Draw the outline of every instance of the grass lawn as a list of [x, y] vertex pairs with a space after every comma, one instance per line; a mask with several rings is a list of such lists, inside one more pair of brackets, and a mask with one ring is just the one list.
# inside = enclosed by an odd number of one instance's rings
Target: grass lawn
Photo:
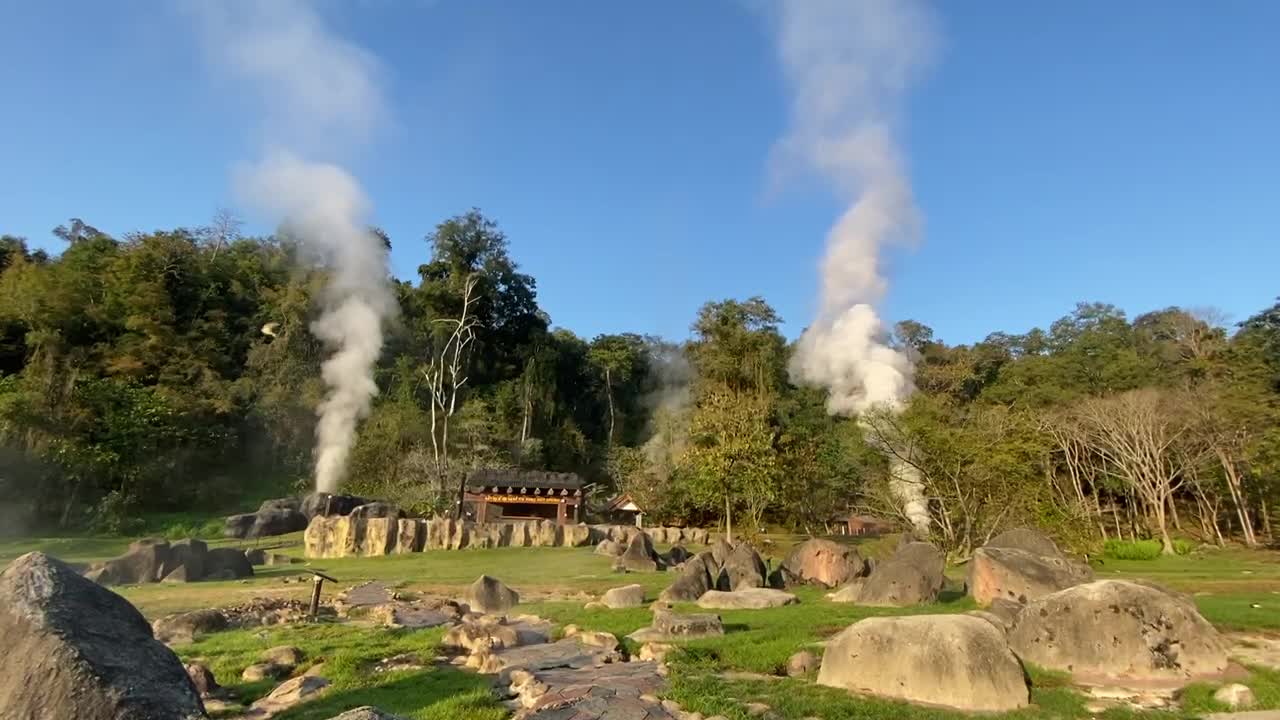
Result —
[[[589, 548], [503, 548], [490, 550], [440, 551], [389, 557], [318, 560], [305, 565], [261, 568], [252, 580], [116, 588], [150, 617], [180, 610], [227, 605], [264, 595], [306, 597], [310, 584], [281, 582], [284, 578], [318, 568], [339, 579], [341, 588], [374, 578], [407, 589], [457, 596], [481, 573], [497, 577], [523, 594], [521, 609], [566, 624], [610, 632], [620, 637], [649, 624], [649, 610], [584, 610], [584, 600], [611, 587], [636, 582], [646, 587], [651, 600], [673, 577], [664, 573], [613, 573], [610, 560], [593, 554]], [[815, 717], [831, 720], [886, 718], [959, 718], [963, 715], [854, 696], [802, 680], [777, 677], [791, 654], [816, 644], [863, 617], [883, 614], [957, 612], [973, 609], [970, 599], [957, 592], [947, 592], [937, 605], [903, 609], [883, 609], [829, 603], [818, 589], [800, 588], [801, 604], [762, 611], [722, 611], [726, 636], [689, 642], [683, 654], [673, 659], [669, 696], [694, 711], [745, 720], [747, 702], [764, 702], [788, 720]], [[245, 630], [216, 634], [177, 651], [185, 659], [201, 658], [220, 680], [250, 700], [270, 690], [271, 683], [243, 684], [239, 673], [267, 647], [284, 644], [300, 646], [310, 661], [322, 662], [333, 687], [318, 700], [279, 717], [288, 720], [327, 718], [354, 705], [373, 704], [398, 714], [421, 719], [497, 720], [507, 715], [489, 690], [489, 679], [446, 667], [378, 674], [369, 669], [375, 661], [403, 652], [421, 653], [427, 661], [436, 654], [440, 630], [402, 631], [325, 624], [299, 627]], [[1094, 566], [1100, 578], [1144, 578], [1190, 593], [1207, 618], [1224, 630], [1280, 632], [1280, 553], [1210, 550], [1185, 556], [1146, 561], [1104, 560]], [[36, 548], [76, 563], [117, 555], [128, 541], [111, 538], [73, 538], [0, 543], [0, 562]], [[1064, 678], [1032, 669], [1034, 707], [1008, 718], [1088, 717], [1083, 696], [1067, 687]], [[1280, 673], [1257, 669], [1249, 682], [1263, 707], [1280, 709]], [[1210, 686], [1194, 686], [1185, 692], [1182, 712], [1151, 717], [1190, 717], [1215, 708]], [[300, 533], [261, 543], [300, 558]], [[785, 537], [773, 547], [774, 562], [794, 539]], [[1116, 709], [1103, 717], [1132, 717]], [[965, 574], [962, 566], [948, 573], [955, 579]], [[879, 555], [886, 544], [866, 548]]]

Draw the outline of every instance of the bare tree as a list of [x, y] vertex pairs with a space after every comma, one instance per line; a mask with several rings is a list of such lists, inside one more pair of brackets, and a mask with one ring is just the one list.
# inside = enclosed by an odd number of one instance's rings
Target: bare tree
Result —
[[[459, 393], [467, 381], [470, 355], [469, 349], [475, 338], [475, 331], [478, 321], [470, 312], [478, 277], [471, 275], [464, 282], [462, 309], [457, 318], [435, 320], [451, 329], [438, 354], [433, 356], [422, 372], [431, 396], [431, 437], [437, 481], [443, 483], [449, 470], [449, 423], [458, 406]], [[459, 485], [455, 517], [461, 518], [464, 499], [466, 478], [464, 473]]]
[[1103, 398], [1089, 399], [1076, 406], [1073, 412], [1084, 441], [1102, 458], [1107, 472], [1128, 486], [1143, 504], [1159, 535], [1165, 555], [1174, 552], [1168, 529], [1168, 505], [1173, 494], [1187, 476], [1187, 470], [1199, 462], [1194, 452], [1188, 452], [1191, 427], [1185, 405], [1177, 395], [1160, 389], [1148, 388]]
[[1250, 416], [1255, 409], [1250, 402], [1233, 404], [1229, 394], [1212, 381], [1199, 387], [1190, 406], [1194, 415], [1196, 438], [1202, 445], [1203, 450], [1219, 467], [1246, 544], [1250, 547], [1257, 547], [1258, 539], [1251, 515], [1245, 484], [1250, 446], [1256, 439], [1257, 432], [1256, 419]]
[[230, 210], [226, 208], [220, 208], [215, 213], [210, 224], [205, 230], [209, 241], [214, 247], [211, 259], [215, 259], [222, 247], [236, 241], [240, 236], [240, 230], [243, 224], [241, 220]]

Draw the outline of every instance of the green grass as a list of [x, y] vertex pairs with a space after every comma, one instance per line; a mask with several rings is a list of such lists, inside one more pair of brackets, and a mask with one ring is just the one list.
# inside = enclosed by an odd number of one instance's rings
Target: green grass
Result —
[[[288, 644], [302, 649], [305, 659], [299, 672], [316, 663], [324, 663], [322, 675], [333, 684], [318, 698], [275, 717], [281, 720], [317, 720], [331, 717], [359, 705], [373, 705], [391, 713], [422, 720], [498, 720], [508, 715], [490, 691], [490, 679], [446, 666], [431, 665], [442, 633], [440, 629], [409, 631], [320, 624], [257, 630], [242, 630], [215, 634], [177, 650], [184, 662], [204, 661], [220, 683], [246, 704], [269, 692], [274, 682], [245, 683], [239, 679], [244, 667], [259, 661], [263, 649]], [[374, 673], [371, 666], [379, 660], [403, 653], [416, 653], [428, 666], [422, 670]]]
[[[1163, 553], [1163, 546], [1159, 540], [1146, 540], [1128, 541], [1116, 539], [1106, 540], [1104, 547], [1104, 557], [1111, 559], [1152, 561], [1161, 557]], [[1195, 547], [1193, 542], [1183, 539], [1176, 539], [1172, 542], [1174, 551], [1178, 555], [1188, 555]]]

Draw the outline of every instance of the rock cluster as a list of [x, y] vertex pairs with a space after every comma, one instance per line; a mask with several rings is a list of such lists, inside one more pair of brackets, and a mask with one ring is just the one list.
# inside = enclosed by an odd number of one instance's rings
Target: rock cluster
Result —
[[659, 600], [666, 602], [694, 602], [709, 591], [716, 590], [726, 592], [755, 588], [777, 587], [783, 584], [781, 573], [770, 573], [763, 559], [757, 551], [745, 542], [732, 545], [723, 540], [717, 540], [710, 549], [699, 553], [687, 559], [679, 568], [679, 574], [675, 581], [659, 595]]
[[[570, 524], [562, 526], [551, 520], [542, 520], [478, 523], [438, 517], [429, 519], [408, 517], [382, 503], [368, 503], [342, 515], [315, 515], [305, 527], [304, 553], [307, 558], [331, 558], [409, 553], [431, 550], [453, 550], [504, 547], [581, 547], [597, 544], [597, 552], [615, 557], [622, 555], [636, 536], [645, 538], [651, 551], [655, 542], [667, 542], [675, 538], [685, 542], [707, 541], [707, 531], [676, 528], [655, 528], [644, 532], [629, 526]], [[653, 552], [655, 564], [668, 562]]]
[[312, 493], [304, 496], [280, 498], [264, 501], [256, 512], [228, 516], [224, 522], [223, 536], [240, 539], [281, 535], [305, 529], [312, 518], [324, 515], [347, 515], [366, 501], [353, 496]]
[[243, 551], [233, 548], [217, 548], [210, 550], [204, 542], [192, 538], [172, 543], [156, 538], [147, 538], [133, 542], [120, 557], [91, 565], [84, 573], [85, 577], [104, 585], [117, 585], [159, 582], [191, 582], [201, 580], [223, 580], [249, 577], [254, 574], [252, 566]]

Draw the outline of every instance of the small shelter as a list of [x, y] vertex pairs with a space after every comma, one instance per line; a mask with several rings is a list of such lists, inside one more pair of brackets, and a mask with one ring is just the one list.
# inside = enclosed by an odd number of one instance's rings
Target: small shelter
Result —
[[834, 533], [842, 535], [876, 537], [894, 532], [899, 528], [893, 521], [869, 515], [862, 514], [842, 513], [834, 516], [828, 521]]
[[619, 524], [633, 524], [637, 527], [642, 527], [644, 511], [628, 493], [624, 493], [611, 500], [606, 511], [610, 521]]
[[560, 525], [579, 522], [580, 507], [584, 498], [582, 479], [577, 474], [513, 469], [485, 469], [474, 471], [468, 476], [464, 501], [471, 506], [474, 519], [478, 522], [494, 522], [518, 520], [544, 520], [553, 519]]

